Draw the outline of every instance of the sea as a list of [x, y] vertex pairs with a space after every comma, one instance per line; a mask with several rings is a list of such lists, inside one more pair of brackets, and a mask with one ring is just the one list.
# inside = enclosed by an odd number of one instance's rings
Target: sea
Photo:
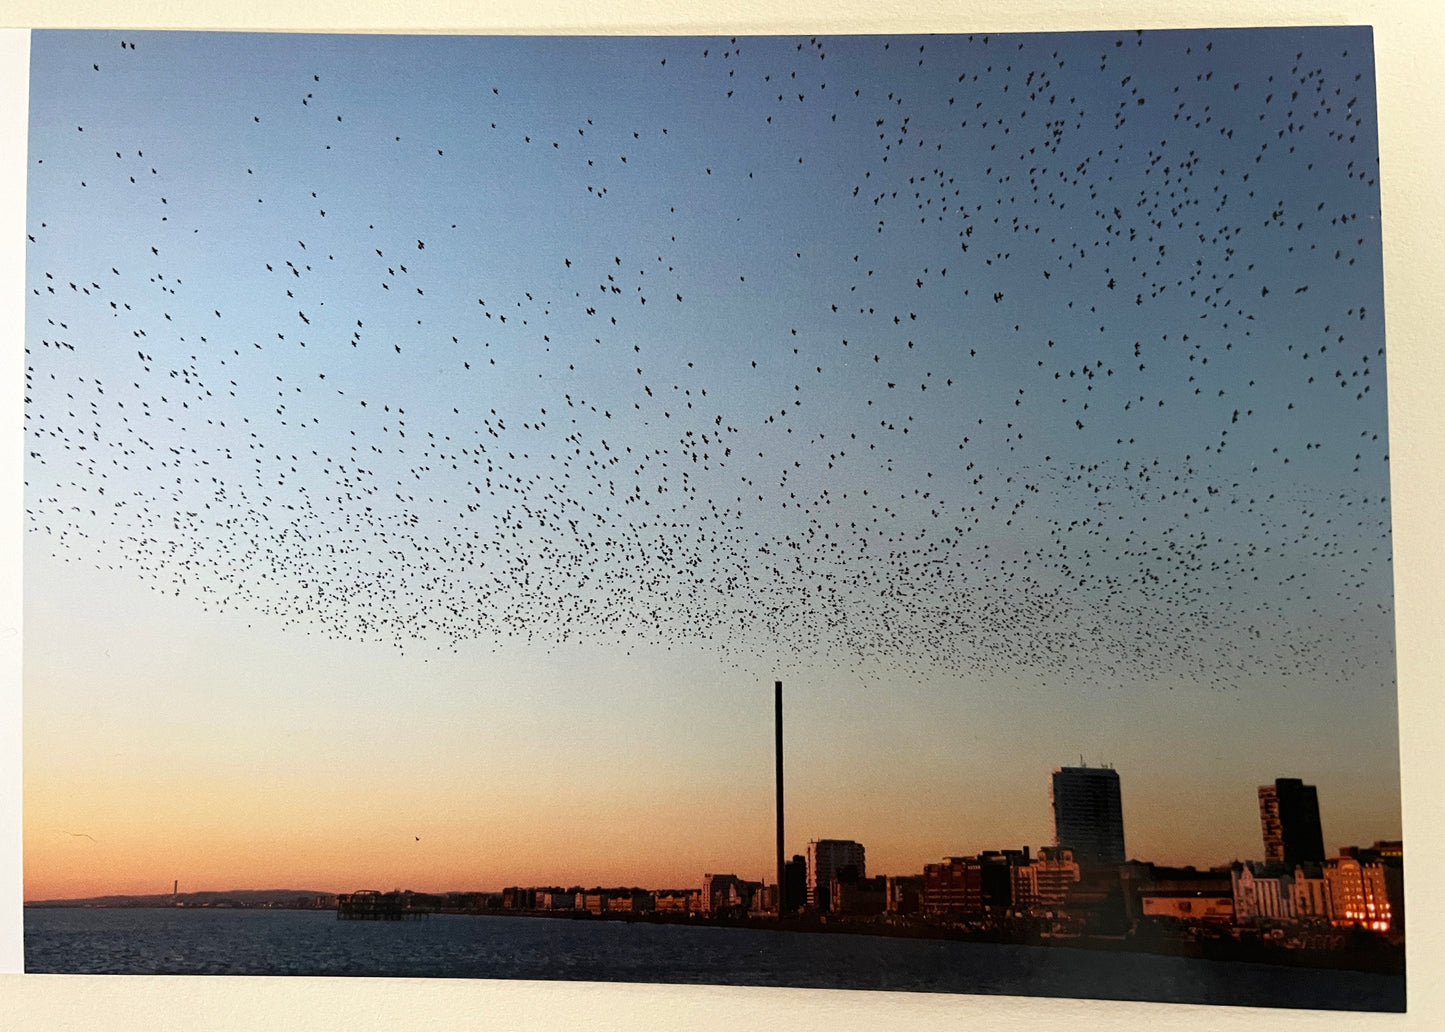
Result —
[[1404, 1011], [1405, 976], [1321, 970], [1095, 950], [659, 923], [439, 914], [408, 921], [341, 921], [330, 911], [246, 909], [28, 908], [24, 911], [24, 969], [29, 973], [374, 976], [674, 983], [1010, 995], [1329, 1010]]

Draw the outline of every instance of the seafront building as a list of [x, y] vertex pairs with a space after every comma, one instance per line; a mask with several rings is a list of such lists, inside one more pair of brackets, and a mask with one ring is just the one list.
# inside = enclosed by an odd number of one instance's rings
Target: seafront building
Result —
[[1042, 847], [1033, 862], [1015, 867], [1014, 907], [1020, 911], [1051, 910], [1062, 905], [1081, 878], [1080, 865], [1074, 860], [1072, 850], [1061, 847]]
[[851, 876], [857, 879], [866, 878], [865, 848], [860, 843], [850, 840], [821, 839], [809, 842], [806, 855], [806, 894], [808, 910], [828, 911], [830, 907], [830, 889], [834, 876], [840, 873], [850, 873], [844, 869], [852, 868]]
[[1292, 920], [1292, 898], [1294, 876], [1275, 865], [1236, 861], [1230, 868], [1235, 917], [1239, 923]]
[[1346, 854], [1325, 860], [1323, 871], [1331, 923], [1337, 926], [1359, 925], [1377, 932], [1390, 932], [1393, 922], [1393, 908], [1385, 863], [1380, 860], [1362, 859]]
[[1082, 866], [1114, 865], [1124, 863], [1126, 858], [1119, 774], [1112, 767], [1059, 767], [1052, 772], [1051, 795], [1055, 828], [1055, 845], [1071, 849], [1074, 860]]
[[1295, 778], [1279, 778], [1271, 785], [1263, 785], [1258, 788], [1261, 825], [1266, 862], [1292, 866], [1303, 863], [1324, 863], [1325, 855], [1316, 787]]
[[808, 866], [805, 856], [796, 854], [784, 865], [783, 897], [788, 913], [796, 913], [804, 909], [807, 903]]
[[983, 905], [982, 868], [975, 857], [945, 857], [941, 862], [924, 865], [920, 909], [924, 915], [956, 918], [982, 915]]
[[740, 879], [734, 874], [705, 874], [701, 895], [701, 912], [708, 914], [733, 914], [744, 913], [753, 907], [754, 899], [763, 887], [762, 883]]

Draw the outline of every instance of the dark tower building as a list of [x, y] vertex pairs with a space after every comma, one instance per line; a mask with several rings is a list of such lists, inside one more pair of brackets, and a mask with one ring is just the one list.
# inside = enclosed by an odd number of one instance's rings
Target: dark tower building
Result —
[[795, 854], [785, 865], [782, 898], [786, 907], [781, 913], [793, 914], [803, 909], [807, 899], [807, 864], [804, 856]]
[[1323, 863], [1325, 856], [1316, 787], [1293, 778], [1280, 778], [1271, 785], [1260, 786], [1258, 790], [1262, 830], [1266, 862], [1283, 864], [1291, 868], [1300, 863]]
[[1115, 770], [1105, 767], [1063, 767], [1053, 771], [1051, 796], [1054, 815], [1056, 845], [1073, 851], [1074, 859], [1082, 866], [1122, 864], [1126, 861], [1119, 776]]
[[850, 867], [854, 869], [853, 879], [866, 879], [866, 860], [864, 846], [856, 841], [824, 839], [809, 842], [806, 857], [806, 888], [808, 909], [826, 912], [831, 909], [830, 889], [834, 875]]

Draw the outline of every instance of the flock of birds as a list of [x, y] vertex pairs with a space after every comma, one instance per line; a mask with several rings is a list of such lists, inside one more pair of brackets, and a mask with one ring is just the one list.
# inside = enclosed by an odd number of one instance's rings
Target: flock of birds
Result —
[[[380, 41], [38, 33], [31, 139], [26, 367], [26, 509], [35, 554], [120, 570], [207, 610], [243, 611], [268, 626], [419, 651], [519, 643], [705, 651], [746, 669], [849, 668], [883, 677], [938, 668], [1008, 683], [1227, 687], [1262, 678], [1393, 684], [1390, 529], [1376, 148], [1368, 36], [1320, 32], [1036, 36], [491, 41], [487, 46], [561, 54], [578, 79], [442, 77], [357, 56]], [[238, 47], [286, 50], [265, 75], [192, 79]], [[205, 126], [166, 100], [175, 87], [207, 99]], [[201, 55], [183, 74], [169, 60], [182, 45]], [[131, 97], [145, 117], [115, 114], [114, 96]]]

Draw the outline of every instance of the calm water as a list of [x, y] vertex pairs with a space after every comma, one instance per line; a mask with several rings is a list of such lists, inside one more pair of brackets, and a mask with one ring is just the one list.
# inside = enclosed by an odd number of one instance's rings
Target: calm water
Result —
[[34, 973], [149, 974], [346, 975], [589, 980], [1002, 994], [1327, 1009], [1404, 1010], [1404, 977], [1305, 970], [1134, 954], [862, 936], [637, 923], [443, 915], [406, 922], [338, 921], [332, 912], [180, 909], [27, 909], [24, 913], [26, 971]]

